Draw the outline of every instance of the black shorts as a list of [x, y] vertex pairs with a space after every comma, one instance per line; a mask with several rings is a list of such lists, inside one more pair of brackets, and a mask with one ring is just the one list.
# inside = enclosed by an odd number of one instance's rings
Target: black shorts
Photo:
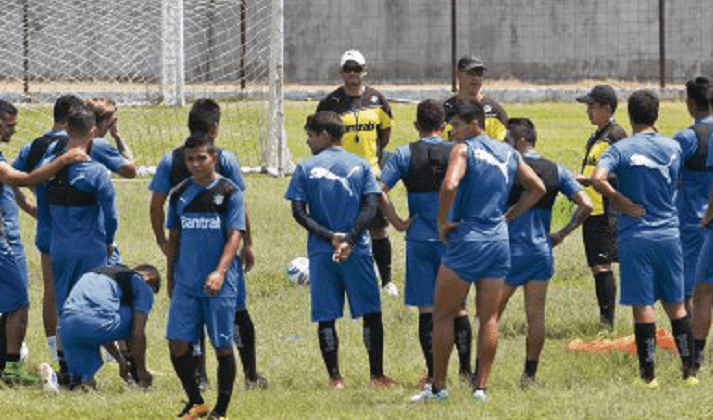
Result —
[[613, 262], [618, 262], [616, 227], [612, 224], [613, 219], [606, 215], [595, 215], [587, 218], [582, 225], [582, 230], [586, 257], [588, 266], [592, 267], [597, 265], [610, 264]]
[[387, 227], [389, 223], [386, 217], [380, 207], [377, 207], [375, 215], [371, 220], [368, 225], [368, 229], [382, 229]]

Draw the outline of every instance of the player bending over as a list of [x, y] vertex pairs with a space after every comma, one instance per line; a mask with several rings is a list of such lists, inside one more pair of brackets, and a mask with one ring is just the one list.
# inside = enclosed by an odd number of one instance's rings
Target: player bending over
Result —
[[245, 286], [240, 260], [236, 256], [245, 226], [245, 212], [242, 191], [232, 182], [215, 172], [219, 154], [209, 137], [201, 134], [189, 136], [184, 145], [185, 161], [192, 176], [182, 182], [173, 190], [169, 199], [169, 211], [166, 225], [170, 232], [167, 247], [167, 287], [171, 298], [166, 331], [172, 363], [189, 400], [179, 416], [190, 419], [206, 416], [209, 410], [200, 393], [195, 375], [195, 362], [189, 351], [190, 345], [197, 342], [204, 327], [216, 353], [218, 364], [218, 400], [209, 417], [213, 419], [225, 418], [232, 393], [236, 370], [232, 346], [234, 317], [237, 309], [245, 309]]
[[[564, 238], [581, 225], [591, 212], [593, 207], [590, 199], [569, 171], [553, 162], [544, 158], [535, 151], [537, 136], [533, 123], [528, 118], [511, 118], [507, 125], [508, 131], [507, 142], [521, 154], [524, 160], [545, 183], [546, 193], [531, 209], [509, 222], [508, 227], [511, 261], [511, 268], [505, 280], [505, 285], [500, 304], [499, 312], [501, 316], [510, 298], [519, 286], [523, 286], [528, 329], [526, 341], [526, 357], [524, 369], [521, 379], [521, 385], [526, 388], [535, 381], [539, 357], [545, 341], [545, 305], [548, 283], [554, 272], [552, 248], [562, 242]], [[550, 232], [552, 210], [557, 195], [561, 192], [577, 205], [568, 224], [556, 232]], [[514, 205], [523, 193], [523, 189], [517, 185], [511, 190], [507, 205]]]
[[338, 358], [339, 343], [334, 320], [342, 317], [345, 293], [348, 297], [352, 318], [363, 317], [363, 335], [368, 354], [372, 386], [394, 386], [395, 382], [383, 374], [383, 330], [379, 291], [374, 270], [367, 227], [375, 212], [381, 191], [367, 161], [341, 148], [344, 126], [338, 114], [330, 111], [320, 111], [308, 117], [305, 127], [308, 137], [307, 142], [314, 156], [298, 165], [284, 197], [292, 202], [292, 210], [295, 220], [308, 230], [308, 251], [312, 322], [318, 322], [319, 345], [330, 379], [330, 386], [343, 389], [344, 383], [339, 369]]
[[[140, 265], [132, 269], [124, 267], [98, 267], [84, 274], [73, 287], [66, 300], [60, 320], [61, 336], [65, 358], [72, 383], [71, 389], [79, 385], [97, 388], [93, 377], [103, 363], [100, 347], [104, 346], [118, 362], [122, 378], [128, 380], [132, 370], [138, 385], [148, 387], [152, 382], [152, 375], [147, 371], [145, 358], [146, 348], [145, 325], [155, 297], [160, 287], [160, 275], [154, 266]], [[116, 348], [115, 340], [126, 340], [130, 349], [130, 360]]]
[[[482, 105], [475, 102], [458, 102], [456, 115], [451, 121], [453, 137], [463, 141], [454, 147], [450, 157], [447, 171], [439, 193], [439, 206], [437, 218], [439, 238], [446, 243], [446, 251], [437, 275], [433, 312], [433, 347], [434, 375], [432, 387], [411, 398], [411, 402], [422, 402], [433, 399], [443, 401], [449, 398], [446, 385], [448, 363], [454, 340], [453, 323], [473, 283], [476, 288], [476, 313], [480, 321], [477, 350], [480, 358], [474, 380], [473, 397], [478, 400], [486, 400], [485, 389], [497, 347], [497, 333], [498, 306], [503, 287], [503, 278], [507, 275], [510, 265], [507, 223], [536, 203], [545, 192], [544, 184], [513, 148], [486, 136], [483, 131], [484, 113]], [[507, 197], [515, 180], [526, 189], [519, 201], [505, 211]]]
[[[88, 158], [85, 152], [77, 150], [66, 154], [51, 164], [33, 171], [29, 175], [13, 168], [8, 163], [0, 151], [0, 309], [3, 324], [2, 333], [4, 337], [0, 342], [3, 346], [0, 356], [1, 379], [7, 383], [33, 383], [40, 379], [25, 373], [23, 364], [20, 360], [20, 349], [26, 333], [29, 309], [27, 266], [19, 230], [18, 209], [14, 196], [12, 186], [34, 186], [54, 175], [65, 166]], [[8, 143], [14, 134], [17, 123], [17, 109], [10, 103], [0, 99], [0, 142]]]
[[[689, 385], [697, 384], [693, 362], [693, 337], [690, 320], [684, 304], [683, 263], [677, 212], [673, 199], [675, 184], [680, 172], [681, 162], [681, 148], [678, 143], [657, 133], [654, 125], [658, 117], [659, 103], [657, 96], [649, 90], [634, 91], [628, 101], [628, 111], [634, 135], [609, 146], [600, 159], [592, 175], [592, 182], [595, 189], [618, 205], [622, 212], [617, 219], [620, 258], [621, 304], [632, 306], [639, 366], [639, 377], [635, 383], [651, 388], [658, 386], [654, 368], [656, 331], [654, 303], [661, 299], [665, 312], [671, 321], [672, 331], [681, 359], [683, 380]], [[616, 175], [618, 185], [616, 191], [607, 180], [610, 174]]]

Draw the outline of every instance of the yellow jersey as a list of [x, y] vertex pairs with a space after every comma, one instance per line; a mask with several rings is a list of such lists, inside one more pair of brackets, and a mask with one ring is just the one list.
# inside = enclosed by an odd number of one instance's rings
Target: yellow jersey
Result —
[[[594, 132], [587, 142], [585, 153], [582, 164], [581, 173], [583, 177], [590, 178], [599, 161], [600, 158], [609, 145], [628, 136], [625, 130], [612, 119], [608, 124], [601, 129]], [[592, 215], [601, 215], [608, 214], [608, 203], [604, 201], [602, 196], [591, 186], [582, 188], [589, 196], [593, 204], [593, 210]]]
[[[483, 107], [485, 118], [485, 125], [484, 129], [487, 135], [492, 138], [501, 141], [505, 139], [507, 128], [508, 115], [499, 103], [491, 98], [486, 96], [479, 102]], [[446, 121], [450, 121], [455, 116], [456, 110], [456, 104], [459, 98], [454, 96], [445, 101], [444, 106], [446, 117]], [[452, 127], [448, 124], [446, 128], [446, 133], [449, 133]]]

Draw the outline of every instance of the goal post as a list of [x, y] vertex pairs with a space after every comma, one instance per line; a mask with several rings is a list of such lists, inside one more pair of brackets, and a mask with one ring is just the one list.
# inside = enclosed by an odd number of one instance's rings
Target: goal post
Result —
[[235, 152], [247, 172], [264, 172], [280, 176], [293, 168], [283, 129], [282, 94], [283, 0], [103, 0], [70, 2], [59, 0], [0, 0], [4, 15], [0, 25], [0, 97], [21, 106], [20, 126], [14, 144], [23, 143], [40, 135], [51, 126], [51, 106], [56, 98], [64, 94], [73, 93], [85, 98], [106, 97], [117, 102], [120, 132], [136, 154], [137, 164], [148, 172], [156, 165], [162, 154], [181, 144], [187, 136], [187, 112], [193, 101], [202, 98], [214, 98], [222, 107], [220, 133], [216, 145]]

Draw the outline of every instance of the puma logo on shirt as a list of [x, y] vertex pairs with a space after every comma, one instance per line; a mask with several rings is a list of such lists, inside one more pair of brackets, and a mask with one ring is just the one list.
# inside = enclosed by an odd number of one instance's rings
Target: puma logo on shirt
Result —
[[475, 149], [473, 152], [473, 157], [478, 160], [480, 160], [497, 167], [502, 173], [506, 181], [508, 181], [507, 165], [508, 165], [512, 152], [508, 151], [506, 158], [504, 162], [500, 162], [496, 157], [486, 151], [482, 149]]
[[669, 184], [671, 183], [670, 174], [670, 167], [673, 162], [676, 158], [676, 155], [671, 155], [669, 163], [664, 165], [657, 163], [648, 157], [637, 153], [631, 156], [631, 164], [634, 166], [642, 166], [660, 171], [660, 172], [664, 177]]
[[347, 181], [348, 178], [359, 171], [359, 166], [356, 166], [350, 170], [345, 177], [341, 177], [335, 174], [328, 169], [319, 167], [315, 167], [311, 169], [310, 174], [310, 178], [321, 178], [339, 182], [349, 194], [350, 196], [354, 194], [353, 193]]

